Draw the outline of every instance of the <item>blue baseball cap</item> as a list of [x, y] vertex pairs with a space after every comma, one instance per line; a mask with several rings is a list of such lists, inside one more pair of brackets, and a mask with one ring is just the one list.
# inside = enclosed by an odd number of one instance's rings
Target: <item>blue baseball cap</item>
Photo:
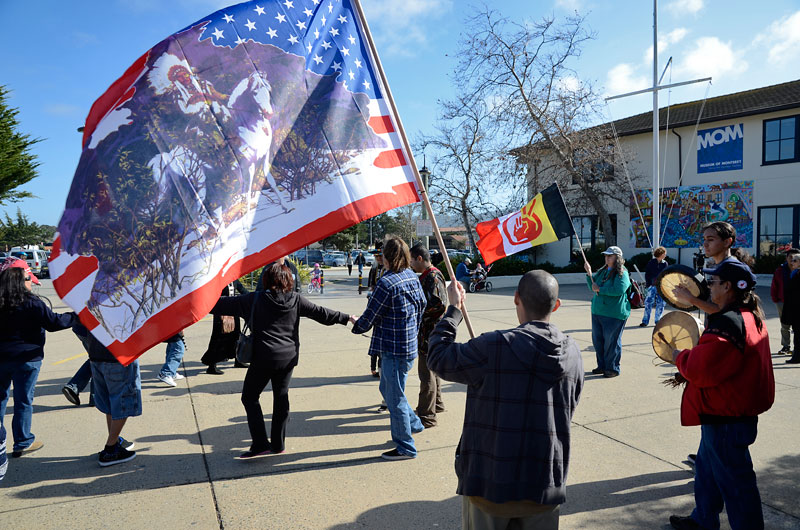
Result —
[[749, 266], [737, 260], [731, 259], [722, 262], [714, 268], [703, 269], [703, 273], [710, 275], [719, 277], [721, 280], [731, 282], [738, 290], [748, 290], [753, 288], [757, 282], [756, 276], [752, 272]]

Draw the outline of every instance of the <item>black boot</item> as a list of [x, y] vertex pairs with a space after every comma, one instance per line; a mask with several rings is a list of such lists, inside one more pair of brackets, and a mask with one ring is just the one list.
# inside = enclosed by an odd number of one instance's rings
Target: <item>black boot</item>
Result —
[[216, 363], [211, 363], [208, 367], [206, 371], [207, 374], [214, 375], [222, 375], [224, 372], [216, 367]]

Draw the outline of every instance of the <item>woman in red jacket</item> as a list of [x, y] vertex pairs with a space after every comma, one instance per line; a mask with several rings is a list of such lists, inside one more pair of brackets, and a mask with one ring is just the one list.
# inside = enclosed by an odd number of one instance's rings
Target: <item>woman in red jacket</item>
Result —
[[724, 505], [732, 529], [758, 530], [764, 527], [761, 502], [749, 450], [757, 435], [757, 416], [770, 408], [774, 402], [775, 387], [769, 341], [759, 297], [753, 291], [757, 280], [747, 265], [732, 259], [704, 272], [713, 276], [710, 281], [711, 299], [721, 310], [708, 316], [708, 324], [697, 346], [693, 349], [673, 352], [674, 360], [682, 379], [686, 381], [681, 404], [681, 423], [686, 426], [701, 425], [701, 440], [696, 459], [695, 490], [696, 507], [690, 517], [670, 516], [670, 522], [674, 528], [683, 529], [703, 528], [711, 530], [720, 528], [719, 515]]

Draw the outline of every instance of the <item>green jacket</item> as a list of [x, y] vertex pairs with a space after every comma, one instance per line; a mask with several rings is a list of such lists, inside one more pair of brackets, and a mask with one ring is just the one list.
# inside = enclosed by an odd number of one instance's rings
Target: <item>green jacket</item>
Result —
[[609, 317], [621, 320], [627, 320], [631, 311], [630, 301], [626, 295], [626, 292], [631, 283], [628, 271], [623, 267], [621, 276], [614, 274], [612, 279], [610, 271], [603, 269], [599, 270], [590, 277], [587, 274], [586, 281], [591, 290], [593, 280], [600, 288], [599, 292], [594, 294], [592, 301], [591, 310], [592, 314]]

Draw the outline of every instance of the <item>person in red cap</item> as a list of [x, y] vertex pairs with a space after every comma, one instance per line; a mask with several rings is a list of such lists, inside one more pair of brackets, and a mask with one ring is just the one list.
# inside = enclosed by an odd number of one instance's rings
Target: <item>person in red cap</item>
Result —
[[44, 444], [31, 433], [34, 391], [44, 353], [45, 331], [56, 331], [69, 328], [79, 320], [74, 312], [59, 314], [54, 313], [37, 297], [30, 292], [31, 283], [40, 283], [24, 260], [11, 257], [0, 263], [0, 425], [4, 419], [10, 389], [13, 381], [14, 411], [12, 423], [13, 445], [12, 458], [41, 449]]

